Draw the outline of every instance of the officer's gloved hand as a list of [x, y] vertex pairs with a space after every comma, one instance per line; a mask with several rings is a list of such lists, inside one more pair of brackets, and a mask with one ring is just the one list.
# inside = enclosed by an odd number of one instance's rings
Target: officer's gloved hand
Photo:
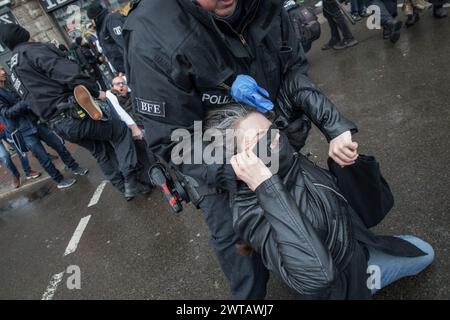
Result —
[[247, 105], [255, 107], [259, 112], [265, 113], [273, 109], [274, 107], [273, 103], [269, 99], [269, 93], [264, 89], [258, 86], [256, 82], [252, 77], [245, 75], [239, 75], [234, 82], [231, 88], [231, 94], [234, 99], [238, 102], [243, 103]]

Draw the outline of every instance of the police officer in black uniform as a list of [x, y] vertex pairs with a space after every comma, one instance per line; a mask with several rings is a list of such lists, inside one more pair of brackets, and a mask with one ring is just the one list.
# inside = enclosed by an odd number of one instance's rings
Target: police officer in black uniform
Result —
[[[178, 128], [191, 129], [194, 121], [203, 119], [207, 111], [230, 101], [229, 88], [238, 74], [246, 74], [252, 76], [258, 84], [270, 93], [270, 99], [275, 103], [279, 126], [287, 131], [297, 148], [303, 146], [311, 121], [317, 125], [330, 142], [330, 155], [343, 166], [354, 162], [357, 156], [357, 146], [350, 135], [357, 130], [355, 125], [340, 114], [334, 105], [306, 76], [307, 64], [303, 50], [280, 0], [159, 0], [145, 1], [133, 0], [133, 7], [124, 26], [123, 34], [126, 45], [125, 64], [137, 114], [142, 118], [146, 131], [146, 138], [152, 151], [169, 161], [172, 149], [175, 143], [171, 141], [171, 132]], [[232, 227], [232, 214], [229, 205], [229, 194], [219, 187], [214, 194], [205, 188], [200, 205], [211, 233], [211, 240], [222, 269], [230, 283], [231, 299], [260, 299], [265, 297], [268, 274], [258, 256], [247, 257], [239, 255], [235, 249], [239, 241]], [[200, 187], [210, 183], [211, 188], [216, 180], [216, 172], [209, 172], [213, 166], [198, 165], [199, 175], [205, 180], [198, 180]]]
[[88, 17], [93, 20], [96, 29], [100, 44], [103, 50], [104, 55], [107, 57], [117, 73], [125, 73], [123, 58], [123, 54], [124, 42], [122, 36], [122, 28], [125, 21], [125, 17], [118, 13], [109, 13], [107, 9], [99, 2], [96, 1], [88, 7], [87, 12]]
[[81, 73], [77, 64], [69, 60], [54, 45], [35, 42], [30, 42], [30, 33], [19, 25], [1, 25], [0, 30], [0, 40], [13, 52], [9, 65], [12, 73], [11, 78], [15, 89], [28, 104], [30, 109], [43, 121], [48, 122], [53, 129], [64, 139], [80, 145], [89, 150], [96, 159], [103, 172], [113, 185], [122, 192], [128, 201], [141, 192], [148, 192], [148, 187], [141, 185], [136, 178], [137, 157], [131, 133], [127, 126], [119, 119], [112, 118], [96, 121], [92, 120], [74, 99], [74, 89], [79, 88], [79, 99], [86, 102], [84, 108], [99, 108], [90, 95], [106, 100], [105, 92], [99, 90], [94, 80]]

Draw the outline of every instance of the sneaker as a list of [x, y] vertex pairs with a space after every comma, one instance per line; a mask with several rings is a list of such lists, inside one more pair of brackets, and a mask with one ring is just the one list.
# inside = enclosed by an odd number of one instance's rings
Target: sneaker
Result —
[[360, 21], [361, 20], [362, 20], [361, 16], [358, 14], [351, 14], [352, 19], [356, 22]]
[[323, 1], [320, 1], [316, 3], [315, 6], [317, 8], [323, 7]]
[[359, 16], [363, 18], [371, 16], [373, 13], [374, 15], [374, 10], [373, 12], [369, 12], [367, 8], [368, 7], [363, 7], [363, 9], [359, 12]]
[[340, 41], [336, 42], [332, 42], [330, 41], [328, 42], [324, 45], [322, 46], [321, 50], [327, 50], [332, 49], [335, 44], [339, 42]]
[[80, 166], [77, 169], [73, 170], [72, 170], [75, 175], [78, 175], [83, 176], [85, 175], [90, 171], [86, 168], [84, 168]]
[[57, 188], [60, 189], [62, 189], [70, 187], [74, 184], [76, 183], [76, 179], [63, 179], [62, 181], [57, 184]]
[[413, 5], [416, 9], [422, 10], [430, 8], [433, 5], [429, 2], [424, 0], [414, 0], [416, 1], [412, 1]]
[[99, 120], [102, 118], [103, 114], [100, 108], [95, 101], [85, 86], [81, 85], [77, 85], [74, 90], [74, 95], [75, 99], [80, 106], [84, 109], [93, 120]]
[[333, 49], [338, 50], [345, 49], [351, 47], [352, 47], [358, 44], [358, 42], [356, 39], [352, 39], [350, 40], [343, 40], [333, 46]]
[[16, 189], [20, 187], [20, 176], [15, 176], [12, 178], [12, 182], [11, 184], [14, 189]]
[[31, 170], [26, 176], [26, 180], [35, 179], [41, 176], [41, 173], [39, 172], [37, 172], [33, 170]]

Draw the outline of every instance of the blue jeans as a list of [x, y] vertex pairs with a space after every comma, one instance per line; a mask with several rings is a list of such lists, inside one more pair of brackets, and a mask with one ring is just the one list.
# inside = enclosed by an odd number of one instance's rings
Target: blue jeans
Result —
[[380, 17], [381, 23], [383, 26], [389, 21], [393, 19], [397, 16], [397, 12], [396, 1], [392, 2], [393, 1], [381, 0], [369, 0], [369, 5], [375, 5], [379, 7], [380, 9]]
[[45, 125], [39, 124], [37, 126], [39, 138], [43, 141], [50, 147], [56, 151], [65, 165], [72, 170], [75, 170], [79, 168], [79, 164], [75, 160], [70, 153], [66, 148], [62, 139], [57, 136], [55, 132]]
[[42, 144], [38, 134], [34, 134], [23, 137], [28, 149], [32, 152], [39, 162], [44, 169], [55, 182], [57, 183], [61, 182], [64, 178], [60, 171], [55, 167], [50, 158], [47, 152]]
[[[0, 161], [4, 163], [5, 165], [15, 177], [19, 177], [21, 175], [20, 174], [17, 169], [11, 158], [10, 154], [6, 149], [3, 143], [0, 140]], [[20, 152], [17, 152], [18, 155], [22, 165], [24, 171], [26, 175], [30, 175], [31, 169], [26, 153], [23, 157]], [[13, 145], [14, 149], [16, 148]]]
[[359, 15], [358, 14], [362, 11], [365, 6], [365, 0], [352, 0], [350, 1], [351, 5], [351, 14]]
[[434, 251], [430, 244], [416, 237], [409, 235], [397, 236], [413, 244], [428, 255], [417, 257], [402, 257], [392, 256], [378, 250], [372, 248], [368, 248], [370, 256], [368, 263], [369, 269], [370, 271], [379, 270], [378, 284], [375, 276], [371, 276], [372, 290], [372, 294], [394, 282], [404, 277], [416, 275], [418, 274], [430, 265], [434, 259]]

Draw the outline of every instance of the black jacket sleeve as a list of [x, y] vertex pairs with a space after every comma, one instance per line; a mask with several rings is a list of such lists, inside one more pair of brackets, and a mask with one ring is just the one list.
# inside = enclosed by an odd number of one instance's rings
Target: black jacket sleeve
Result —
[[125, 73], [124, 60], [124, 54], [125, 42], [123, 38], [122, 29], [125, 21], [125, 17], [117, 13], [115, 13], [110, 15], [110, 16], [106, 22], [107, 24], [106, 29], [107, 27], [108, 36], [112, 39], [115, 44], [114, 46], [114, 50], [110, 50], [110, 54], [108, 54], [108, 58], [111, 62], [117, 72]]
[[62, 53], [58, 53], [56, 47], [54, 50], [49, 46], [41, 47], [34, 48], [30, 58], [32, 63], [50, 78], [66, 86], [72, 91], [77, 85], [84, 85], [94, 97], [99, 97], [99, 90], [95, 81], [80, 72], [78, 65], [65, 57]]
[[257, 252], [261, 255], [265, 266], [270, 270], [278, 273], [289, 286], [301, 294], [315, 294], [330, 286], [336, 277], [336, 270], [330, 253], [321, 241], [312, 226], [299, 209], [292, 197], [287, 191], [278, 176], [275, 175], [260, 185], [253, 194], [249, 189], [240, 190], [233, 200], [233, 224], [237, 234]]
[[[296, 39], [294, 30], [291, 21], [286, 21], [283, 25], [283, 32], [287, 33], [288, 46], [292, 51], [284, 66], [284, 77], [281, 86], [278, 98], [278, 102], [283, 110], [288, 110], [290, 114], [288, 116], [293, 120], [297, 118], [303, 113], [318, 127], [329, 141], [346, 131], [357, 132], [357, 128], [355, 124], [346, 118], [338, 111], [336, 107], [316, 86], [307, 76], [307, 64], [305, 55], [300, 42]], [[289, 20], [287, 13], [283, 13], [282, 18]]]

